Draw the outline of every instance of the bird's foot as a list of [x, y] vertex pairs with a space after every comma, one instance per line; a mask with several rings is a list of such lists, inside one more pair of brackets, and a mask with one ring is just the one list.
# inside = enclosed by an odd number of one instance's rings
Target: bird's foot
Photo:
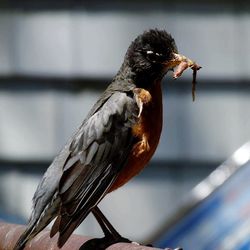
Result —
[[89, 240], [82, 245], [79, 250], [104, 250], [110, 246], [119, 242], [129, 243], [133, 243], [130, 240], [121, 236], [119, 237], [115, 237], [111, 235], [109, 235], [102, 238], [96, 238]]

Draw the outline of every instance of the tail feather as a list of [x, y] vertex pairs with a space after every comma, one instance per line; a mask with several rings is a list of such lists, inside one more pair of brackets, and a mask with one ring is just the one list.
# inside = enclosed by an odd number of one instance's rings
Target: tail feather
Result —
[[48, 225], [57, 215], [57, 211], [59, 203], [59, 199], [53, 198], [51, 202], [46, 205], [42, 210], [41, 208], [39, 213], [35, 210], [34, 209], [29, 223], [26, 230], [24, 231], [18, 240], [13, 250], [22, 250], [25, 246], [28, 241], [32, 239]]
[[83, 213], [83, 214], [73, 217], [64, 215], [64, 217], [61, 217], [59, 227], [59, 236], [57, 244], [59, 248], [63, 247], [63, 246], [76, 228], [80, 225], [82, 221], [86, 218], [90, 211], [88, 210]]
[[50, 231], [50, 238], [54, 237], [54, 236], [58, 231], [59, 233], [59, 228], [61, 221], [61, 215], [58, 215], [58, 216], [55, 221]]
[[32, 228], [29, 228], [25, 230], [25, 231], [20, 237], [16, 243], [13, 249], [14, 250], [22, 250], [25, 246], [25, 245], [27, 242], [31, 237]]
[[32, 239], [40, 232], [53, 220], [55, 216], [49, 216], [51, 217], [43, 218], [41, 219], [43, 220], [39, 220], [32, 223], [32, 221], [27, 227], [27, 228], [22, 234], [18, 240], [13, 250], [22, 250], [25, 246], [28, 241]]
[[42, 227], [40, 226], [38, 227], [37, 228], [35, 223], [28, 225], [27, 229], [23, 232], [16, 243], [14, 248], [12, 249], [15, 250], [20, 250], [24, 249], [25, 246], [28, 241], [36, 236], [46, 225]]

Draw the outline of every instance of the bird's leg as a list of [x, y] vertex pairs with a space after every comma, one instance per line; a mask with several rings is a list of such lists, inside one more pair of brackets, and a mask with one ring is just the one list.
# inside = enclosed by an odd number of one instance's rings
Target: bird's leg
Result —
[[121, 238], [121, 236], [112, 225], [108, 220], [97, 206], [92, 209], [92, 212], [97, 221], [101, 227], [105, 235], [105, 236], [109, 236], [110, 234], [115, 238]]
[[[104, 248], [85, 248], [84, 250], [91, 249], [89, 250], [96, 249], [100, 250], [105, 249], [111, 245], [119, 242], [132, 243], [139, 245], [139, 244], [121, 236], [117, 231], [111, 224], [105, 216], [97, 206], [95, 206], [92, 210], [92, 212], [97, 221], [102, 229], [104, 233], [105, 237], [100, 239], [95, 239], [99, 241], [99, 245], [101, 243]], [[169, 249], [168, 247], [168, 250], [184, 250], [181, 248]], [[150, 244], [146, 245], [152, 247], [152, 245]]]
[[132, 243], [129, 239], [122, 237], [116, 230], [107, 219], [98, 207], [97, 206], [92, 209], [93, 214], [103, 231], [105, 236], [102, 238], [92, 239], [88, 241], [81, 246], [80, 250], [103, 250], [116, 243], [121, 242]]

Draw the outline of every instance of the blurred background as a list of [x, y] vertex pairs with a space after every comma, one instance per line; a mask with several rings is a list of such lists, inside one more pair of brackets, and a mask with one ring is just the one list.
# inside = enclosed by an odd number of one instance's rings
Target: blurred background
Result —
[[[41, 176], [55, 156], [79, 125], [100, 94], [105, 89], [120, 66], [127, 48], [132, 40], [139, 34], [150, 28], [166, 29], [175, 38], [179, 52], [197, 61], [203, 68], [198, 72], [196, 97], [196, 101], [192, 102], [191, 88], [192, 70], [186, 71], [182, 77], [175, 82], [169, 73], [164, 80], [164, 128], [159, 147], [149, 166], [137, 177], [124, 187], [106, 197], [102, 202], [101, 206], [104, 212], [117, 229], [125, 236], [140, 242], [147, 242], [182, 205], [192, 189], [243, 144], [249, 140], [250, 117], [247, 110], [250, 106], [250, 46], [250, 2], [241, 0], [235, 1], [215, 1], [179, 0], [173, 1], [153, 0], [90, 1], [68, 0], [39, 0], [13, 1], [1, 0], [0, 5], [0, 218], [8, 222], [26, 223], [31, 211], [31, 202], [33, 194]], [[93, 218], [91, 216], [80, 226], [77, 232], [87, 235], [101, 236], [101, 232]]]

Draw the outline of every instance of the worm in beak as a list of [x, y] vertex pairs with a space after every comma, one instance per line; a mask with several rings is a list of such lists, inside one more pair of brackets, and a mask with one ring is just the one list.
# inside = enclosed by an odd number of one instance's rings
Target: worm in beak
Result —
[[191, 68], [193, 71], [192, 90], [192, 96], [193, 102], [195, 99], [196, 82], [196, 78], [197, 72], [200, 68], [201, 70], [201, 66], [200, 66], [195, 62], [181, 54], [174, 53], [174, 57], [172, 61], [170, 62], [170, 66], [175, 67], [177, 67], [176, 68], [173, 74], [173, 78], [175, 79], [179, 78], [182, 74], [187, 68]]

